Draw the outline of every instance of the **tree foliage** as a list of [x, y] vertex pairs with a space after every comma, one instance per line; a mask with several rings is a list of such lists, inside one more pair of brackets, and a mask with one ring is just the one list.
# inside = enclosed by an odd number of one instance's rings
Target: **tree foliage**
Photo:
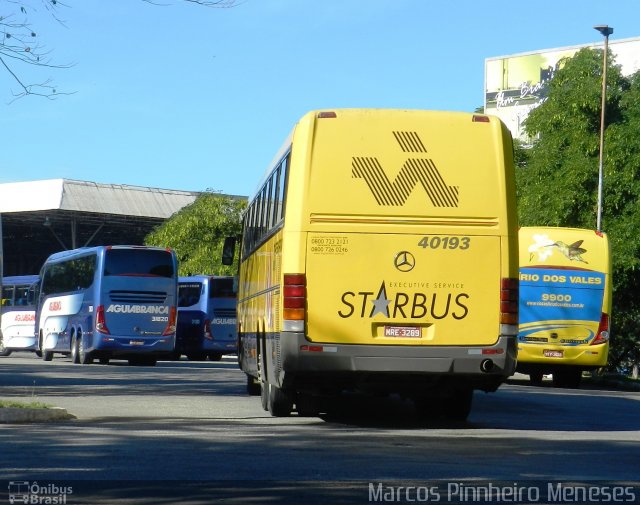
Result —
[[208, 191], [198, 196], [194, 203], [182, 209], [148, 235], [144, 244], [171, 248], [175, 250], [179, 265], [179, 275], [183, 276], [200, 274], [231, 275], [236, 273], [237, 265], [229, 266], [221, 265], [222, 245], [226, 236], [239, 236], [241, 231], [241, 215], [246, 205], [246, 200]]
[[[603, 54], [602, 50], [582, 49], [573, 57], [564, 61], [549, 84], [548, 97], [544, 103], [531, 112], [525, 123], [526, 132], [535, 139], [530, 149], [517, 148], [516, 158], [521, 160], [517, 169], [517, 183], [519, 218], [522, 226], [557, 226], [595, 229], [596, 225]], [[640, 228], [640, 177], [640, 72], [628, 77], [623, 76], [614, 59], [608, 60], [606, 102], [602, 230], [608, 234], [612, 249], [613, 310], [610, 364], [617, 367], [621, 362], [638, 362], [638, 326], [640, 321], [640, 244], [636, 233]]]

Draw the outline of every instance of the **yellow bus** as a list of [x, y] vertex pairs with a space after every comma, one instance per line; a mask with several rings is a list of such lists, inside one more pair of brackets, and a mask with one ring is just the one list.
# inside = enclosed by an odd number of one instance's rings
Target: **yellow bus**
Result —
[[[249, 394], [261, 394], [263, 407], [275, 416], [288, 416], [294, 407], [300, 415], [316, 415], [330, 399], [346, 391], [402, 395], [415, 401], [418, 411], [464, 421], [469, 414], [474, 390], [495, 391], [516, 368], [518, 302], [517, 224], [511, 138], [505, 126], [495, 117], [467, 113], [412, 110], [349, 109], [308, 112], [294, 127], [244, 214], [240, 253], [238, 304], [239, 364], [247, 376]], [[232, 261], [236, 242], [230, 237], [225, 243], [223, 263]]]
[[606, 234], [586, 229], [548, 227], [522, 227], [519, 232], [520, 255], [520, 323], [518, 341], [518, 372], [530, 375], [531, 383], [540, 385], [545, 374], [552, 374], [554, 387], [579, 387], [583, 371], [597, 369], [607, 364], [609, 345], [609, 328], [612, 298], [610, 245]]

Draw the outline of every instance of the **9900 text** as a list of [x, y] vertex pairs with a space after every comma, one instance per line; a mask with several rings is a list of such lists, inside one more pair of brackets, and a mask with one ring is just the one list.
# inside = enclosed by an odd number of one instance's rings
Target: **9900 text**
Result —
[[425, 248], [436, 249], [458, 249], [465, 250], [470, 248], [470, 238], [466, 237], [446, 236], [442, 237], [438, 236], [423, 237], [418, 243], [418, 246]]

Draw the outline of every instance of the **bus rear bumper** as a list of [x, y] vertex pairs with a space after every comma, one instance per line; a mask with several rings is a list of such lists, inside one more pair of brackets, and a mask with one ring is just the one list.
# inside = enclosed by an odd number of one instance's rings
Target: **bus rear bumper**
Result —
[[15, 336], [4, 334], [3, 339], [4, 346], [7, 350], [18, 351], [33, 351], [37, 350], [37, 341], [35, 337]]
[[436, 378], [468, 380], [476, 389], [493, 390], [516, 371], [517, 344], [515, 337], [501, 335], [493, 346], [464, 347], [394, 346], [346, 345], [311, 343], [300, 333], [282, 333], [280, 341], [283, 377], [283, 381], [287, 380], [286, 375], [297, 376], [325, 374], [352, 375], [374, 374], [381, 376], [403, 375], [413, 377], [420, 375]]
[[597, 369], [606, 365], [608, 361], [609, 343], [596, 345], [582, 346], [538, 345], [532, 345], [520, 344], [518, 347], [518, 372], [527, 373], [532, 370], [542, 370], [548, 373], [552, 373], [552, 370], [559, 367], [574, 366], [580, 367], [585, 370]]
[[155, 337], [139, 337], [135, 336], [129, 337], [102, 335], [100, 339], [90, 351], [97, 356], [103, 356], [124, 357], [134, 355], [146, 355], [169, 356], [174, 352], [175, 346], [175, 336]]

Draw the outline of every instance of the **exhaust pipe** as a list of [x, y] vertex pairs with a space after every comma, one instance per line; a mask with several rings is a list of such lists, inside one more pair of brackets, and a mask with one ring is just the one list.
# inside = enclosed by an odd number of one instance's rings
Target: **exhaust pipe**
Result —
[[490, 359], [486, 359], [481, 362], [480, 367], [481, 371], [485, 373], [490, 373], [494, 368], [494, 362]]

